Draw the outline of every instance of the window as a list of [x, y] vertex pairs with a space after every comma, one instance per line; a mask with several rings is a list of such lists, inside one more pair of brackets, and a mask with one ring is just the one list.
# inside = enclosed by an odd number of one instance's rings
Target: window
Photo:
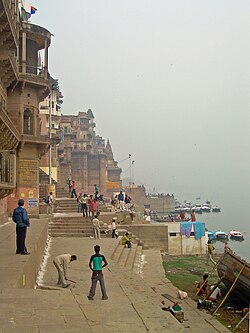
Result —
[[176, 233], [170, 233], [169, 236], [171, 237], [175, 237], [176, 235]]
[[23, 132], [24, 134], [33, 135], [33, 117], [34, 119], [33, 112], [29, 109], [28, 108], [24, 110], [23, 119]]

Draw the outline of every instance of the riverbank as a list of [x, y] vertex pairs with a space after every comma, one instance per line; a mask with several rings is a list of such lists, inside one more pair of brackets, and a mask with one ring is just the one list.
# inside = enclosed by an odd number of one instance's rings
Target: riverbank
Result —
[[[217, 272], [212, 263], [207, 261], [207, 256], [172, 256], [164, 255], [163, 258], [163, 266], [165, 270], [167, 278], [179, 289], [187, 292], [190, 299], [197, 300], [195, 297], [197, 283], [201, 280], [204, 273], [207, 272], [209, 275], [209, 286], [216, 284], [219, 280]], [[239, 307], [234, 313], [234, 309], [232, 305], [232, 301], [228, 301], [218, 313], [216, 316], [217, 319], [229, 329], [231, 330], [235, 327], [242, 317]], [[248, 320], [245, 320], [240, 329], [237, 329], [237, 332], [249, 332], [249, 324]], [[221, 282], [220, 288], [222, 292], [222, 296], [226, 291], [225, 286]], [[215, 257], [216, 262], [218, 260], [220, 255], [218, 253]]]

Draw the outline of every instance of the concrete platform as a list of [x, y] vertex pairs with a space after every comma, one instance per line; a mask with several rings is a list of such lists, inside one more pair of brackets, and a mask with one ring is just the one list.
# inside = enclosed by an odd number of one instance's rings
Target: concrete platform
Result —
[[[166, 293], [174, 292], [174, 288], [168, 281], [164, 281], [164, 274], [159, 253], [152, 250], [145, 251], [144, 264], [142, 268], [143, 275], [137, 274], [125, 266], [126, 258], [122, 266], [115, 260], [110, 259], [119, 241], [115, 239], [103, 239], [99, 240], [79, 238], [50, 238], [43, 274], [40, 281], [45, 286], [49, 286], [52, 290], [42, 290], [27, 288], [29, 286], [20, 286], [19, 280], [27, 266], [31, 269], [26, 272], [26, 279], [31, 281], [29, 274], [33, 276], [32, 267], [36, 267], [39, 257], [40, 245], [44, 240], [44, 230], [47, 229], [46, 222], [37, 221], [32, 221], [28, 236], [27, 244], [33, 256], [21, 256], [15, 255], [15, 225], [11, 223], [2, 227], [0, 231], [0, 281], [1, 285], [0, 294], [0, 333], [50, 333], [54, 332], [67, 333], [115, 333], [174, 332], [229, 332], [221, 326], [211, 325], [205, 312], [196, 320], [194, 315], [191, 321], [188, 317], [188, 325], [179, 323], [170, 313], [161, 310], [162, 290]], [[100, 244], [102, 253], [106, 256], [109, 264], [104, 270], [106, 286], [109, 298], [107, 301], [102, 301], [99, 286], [94, 301], [89, 301], [87, 297], [90, 285], [91, 272], [88, 267], [89, 256], [93, 253], [93, 247], [96, 243]], [[63, 253], [69, 253], [78, 255], [78, 260], [72, 263], [68, 278], [77, 281], [76, 286], [69, 289], [57, 289], [57, 272], [52, 263], [54, 256]]]

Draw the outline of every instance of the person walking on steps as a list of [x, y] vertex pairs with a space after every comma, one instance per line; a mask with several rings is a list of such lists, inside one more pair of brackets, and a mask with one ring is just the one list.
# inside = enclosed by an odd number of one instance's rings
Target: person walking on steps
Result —
[[89, 267], [92, 271], [91, 284], [91, 286], [88, 297], [89, 300], [93, 300], [95, 295], [96, 287], [98, 281], [99, 281], [101, 289], [102, 295], [102, 300], [107, 300], [108, 298], [106, 291], [102, 269], [106, 266], [108, 265], [108, 264], [104, 255], [100, 254], [100, 248], [99, 244], [94, 246], [95, 254], [91, 256], [89, 263]]
[[27, 249], [25, 243], [27, 231], [27, 227], [29, 227], [30, 223], [28, 215], [26, 209], [22, 206], [24, 206], [24, 201], [23, 199], [19, 199], [18, 203], [18, 207], [14, 209], [12, 219], [16, 224], [16, 254], [28, 255], [30, 254]]
[[71, 285], [67, 282], [68, 281], [67, 276], [67, 271], [71, 262], [77, 260], [77, 256], [75, 255], [67, 254], [63, 254], [54, 258], [53, 263], [56, 268], [58, 272], [58, 280], [57, 284], [62, 286], [62, 288], [66, 288]]

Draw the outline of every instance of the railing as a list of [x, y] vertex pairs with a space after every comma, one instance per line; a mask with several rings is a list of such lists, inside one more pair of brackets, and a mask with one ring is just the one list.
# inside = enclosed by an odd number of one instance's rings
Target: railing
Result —
[[17, 0], [12, 1], [2, 0], [3, 6], [9, 23], [11, 31], [12, 31], [12, 35], [14, 39], [16, 46], [18, 45], [18, 29], [17, 24], [18, 12], [17, 14], [18, 9], [17, 4]]
[[11, 150], [9, 151], [0, 151], [0, 188], [5, 189], [12, 189], [16, 187], [16, 158], [15, 151]]
[[20, 134], [13, 123], [8, 116], [5, 111], [1, 110], [1, 107], [0, 110], [0, 122], [2, 121], [8, 128], [11, 131], [18, 141], [20, 141]]

